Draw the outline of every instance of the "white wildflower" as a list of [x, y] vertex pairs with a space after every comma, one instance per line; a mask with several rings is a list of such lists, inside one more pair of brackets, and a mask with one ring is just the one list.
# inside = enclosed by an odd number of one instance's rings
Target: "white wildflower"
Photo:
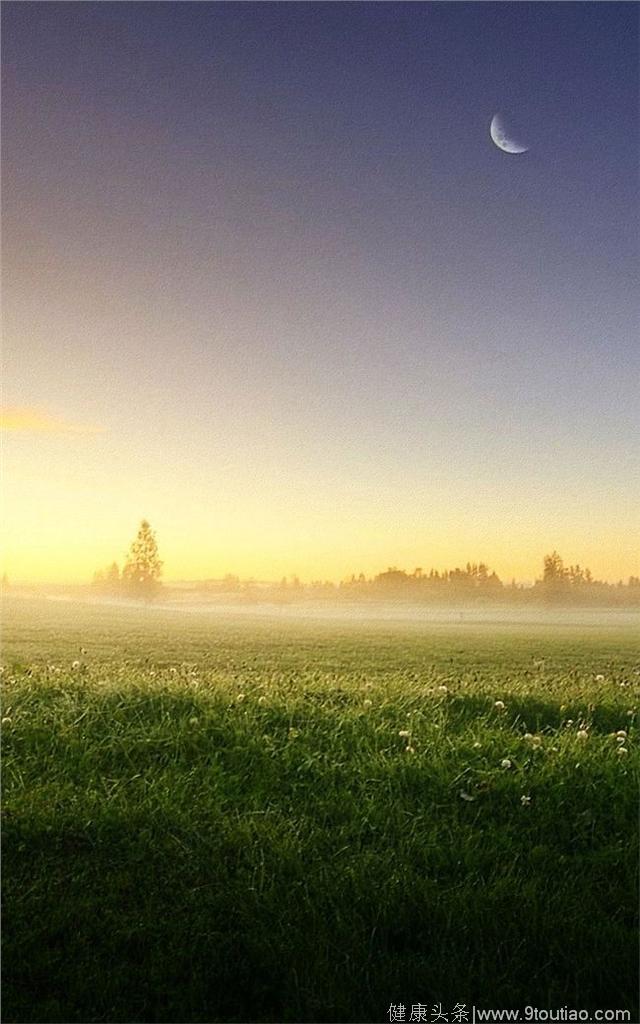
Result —
[[467, 802], [471, 802], [475, 801], [476, 797], [463, 790], [459, 790], [459, 796], [462, 800]]
[[595, 681], [600, 682], [604, 681], [604, 677], [605, 678], [603, 674], [596, 674], [595, 679]]
[[473, 744], [473, 748], [476, 749], [481, 749], [482, 745], [481, 742], [477, 741], [476, 740]]
[[397, 733], [400, 738], [404, 738], [408, 739], [410, 736], [410, 732], [407, 730], [401, 730]]
[[531, 797], [532, 796], [523, 794], [520, 799], [521, 805], [524, 806], [529, 806], [531, 803]]
[[617, 754], [620, 755], [627, 755], [628, 751], [628, 749], [627, 748], [623, 746], [619, 746], [617, 749]]
[[582, 741], [586, 740], [589, 738], [589, 734], [587, 730], [585, 729], [581, 729], [576, 733], [576, 737]]
[[72, 669], [76, 670], [76, 669], [80, 668], [80, 661], [75, 659], [72, 663]]
[[501, 762], [501, 767], [504, 769], [510, 769], [512, 766], [512, 762], [509, 758], [504, 758]]
[[494, 701], [494, 708], [499, 711], [501, 711], [505, 710], [505, 703], [501, 700], [498, 700]]

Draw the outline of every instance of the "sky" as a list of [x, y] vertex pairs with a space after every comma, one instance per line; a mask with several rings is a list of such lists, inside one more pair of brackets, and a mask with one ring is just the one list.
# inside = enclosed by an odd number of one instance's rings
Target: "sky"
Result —
[[[167, 579], [217, 577], [229, 572], [260, 578], [334, 579], [393, 566], [444, 568], [484, 559], [505, 579], [534, 579], [551, 549], [613, 581], [640, 572], [640, 383], [638, 271], [638, 17], [635, 3], [16, 3], [2, 4], [3, 337], [3, 568], [14, 581], [80, 582], [114, 559], [121, 562], [143, 516], [156, 530]], [[492, 142], [488, 126], [497, 111], [527, 153], [507, 155]]]

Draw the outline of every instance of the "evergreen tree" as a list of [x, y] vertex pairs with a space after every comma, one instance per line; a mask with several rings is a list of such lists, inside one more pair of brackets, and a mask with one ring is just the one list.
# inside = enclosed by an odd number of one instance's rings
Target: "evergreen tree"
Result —
[[142, 520], [137, 536], [130, 548], [122, 574], [122, 581], [126, 590], [144, 597], [152, 597], [159, 589], [163, 562], [159, 559], [158, 547], [155, 534], [147, 520]]

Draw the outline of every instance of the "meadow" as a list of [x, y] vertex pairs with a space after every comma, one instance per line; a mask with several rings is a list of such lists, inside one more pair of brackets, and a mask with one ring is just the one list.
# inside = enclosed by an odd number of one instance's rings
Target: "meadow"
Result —
[[3, 760], [4, 1020], [8, 1022], [145, 1021], [389, 1021], [389, 1004], [545, 1007], [626, 1008], [637, 1022], [638, 782], [636, 750], [640, 681], [638, 630], [611, 622], [597, 626], [302, 620], [169, 613], [157, 608], [96, 607], [41, 601], [4, 601], [2, 748]]

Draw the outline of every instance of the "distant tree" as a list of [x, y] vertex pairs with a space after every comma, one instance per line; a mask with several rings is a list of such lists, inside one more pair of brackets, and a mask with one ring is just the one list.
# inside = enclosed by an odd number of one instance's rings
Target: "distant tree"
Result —
[[550, 555], [546, 555], [543, 560], [543, 576], [542, 583], [543, 593], [546, 600], [556, 601], [564, 599], [568, 592], [570, 584], [570, 571], [566, 569], [560, 555], [554, 550]]
[[113, 594], [117, 594], [120, 588], [121, 582], [119, 569], [117, 563], [114, 562], [105, 569], [94, 572], [92, 582], [94, 587], [105, 593]]
[[230, 573], [226, 573], [219, 588], [223, 591], [228, 592], [238, 592], [241, 588], [241, 584], [238, 576]]
[[567, 574], [564, 565], [563, 560], [555, 549], [552, 554], [544, 556], [543, 565], [543, 583], [548, 584], [554, 584], [561, 580], [565, 579]]
[[130, 548], [122, 574], [122, 581], [124, 588], [134, 594], [148, 598], [153, 597], [159, 588], [163, 563], [160, 559], [155, 534], [148, 521], [142, 520], [137, 536]]
[[401, 570], [394, 566], [388, 568], [385, 572], [379, 574], [374, 578], [374, 583], [378, 585], [389, 586], [396, 586], [405, 584], [409, 578], [405, 570]]
[[105, 580], [110, 587], [115, 589], [119, 586], [120, 580], [120, 576], [119, 567], [115, 561], [107, 568], [105, 575]]

